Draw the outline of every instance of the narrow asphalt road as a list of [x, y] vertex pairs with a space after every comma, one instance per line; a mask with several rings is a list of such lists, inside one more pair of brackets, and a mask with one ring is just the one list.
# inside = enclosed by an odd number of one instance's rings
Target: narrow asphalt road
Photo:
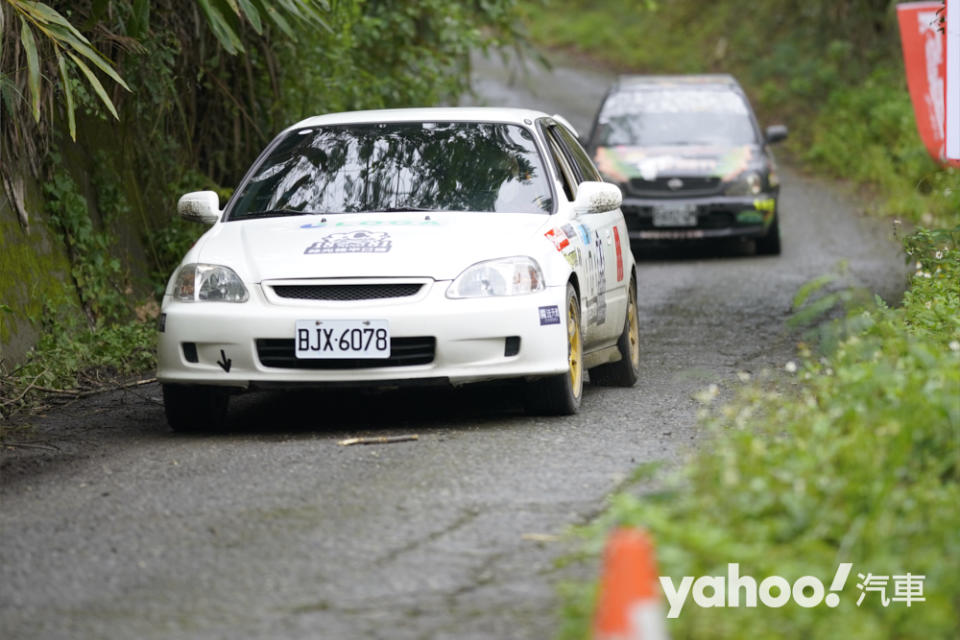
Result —
[[[232, 406], [229, 434], [203, 437], [174, 436], [166, 427], [156, 385], [95, 396], [30, 419], [0, 454], [0, 637], [7, 639], [305, 638], [549, 638], [556, 629], [557, 560], [572, 550], [571, 542], [549, 538], [595, 516], [610, 492], [642, 461], [676, 460], [699, 441], [692, 394], [712, 382], [733, 389], [740, 371], [780, 370], [793, 354], [795, 339], [784, 330], [793, 295], [802, 283], [848, 261], [848, 283], [864, 285], [895, 301], [904, 284], [902, 261], [884, 223], [859, 217], [852, 199], [835, 195], [831, 186], [784, 168], [782, 200], [784, 251], [781, 257], [754, 257], [748, 246], [736, 244], [666, 256], [639, 256], [644, 367], [634, 390], [587, 387], [581, 414], [559, 419], [527, 418], [511, 388], [484, 386], [444, 392], [262, 394], [246, 396]], [[610, 77], [596, 71], [567, 68], [527, 76], [504, 70], [500, 60], [476, 60], [478, 103], [531, 106], [566, 115], [577, 127], [586, 128]], [[342, 447], [336, 442], [348, 436], [419, 434], [420, 440], [386, 445]]]

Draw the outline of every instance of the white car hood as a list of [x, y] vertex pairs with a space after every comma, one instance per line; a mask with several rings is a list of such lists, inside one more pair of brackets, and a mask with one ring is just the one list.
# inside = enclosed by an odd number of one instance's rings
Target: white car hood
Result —
[[[197, 247], [196, 262], [230, 266], [247, 282], [296, 278], [368, 277], [429, 277], [438, 280], [451, 280], [472, 264], [485, 260], [516, 255], [530, 255], [534, 248], [553, 249], [542, 234], [556, 223], [556, 217], [543, 214], [514, 214], [450, 212], [446, 213], [389, 213], [283, 217], [220, 223], [210, 230]], [[530, 242], [539, 235], [543, 242]]]

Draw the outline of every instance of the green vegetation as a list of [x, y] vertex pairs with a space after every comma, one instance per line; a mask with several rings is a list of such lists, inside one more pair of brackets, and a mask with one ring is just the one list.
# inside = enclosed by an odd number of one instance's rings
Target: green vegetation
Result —
[[[810, 168], [851, 180], [871, 195], [875, 213], [953, 231], [919, 229], [905, 240], [907, 257], [917, 270], [900, 308], [890, 308], [862, 292], [825, 290], [832, 276], [817, 279], [797, 292], [794, 326], [817, 321], [786, 372], [744, 381], [732, 402], [719, 408], [710, 404], [716, 389], [700, 394], [707, 440], [660, 492], [639, 496], [626, 491], [612, 497], [606, 514], [580, 532], [587, 538], [586, 555], [596, 557], [613, 525], [626, 524], [646, 527], [656, 538], [661, 576], [727, 576], [727, 562], [740, 562], [740, 575], [799, 577], [812, 574], [829, 585], [840, 561], [854, 564], [838, 607], [700, 608], [689, 599], [679, 618], [667, 624], [673, 638], [954, 638], [960, 625], [960, 535], [960, 292], [960, 172], [939, 167], [928, 156], [918, 136], [905, 82], [893, 4], [869, 0], [756, 3], [673, 1], [642, 7], [626, 0], [556, 0], [526, 7], [533, 40], [579, 51], [627, 73], [732, 72], [742, 81], [765, 122], [786, 122], [791, 128], [790, 153]], [[925, 603], [883, 605], [872, 591], [858, 608], [857, 573], [893, 576], [908, 573], [924, 575]], [[567, 586], [563, 638], [587, 638], [595, 585]], [[822, 316], [840, 304], [849, 309], [842, 319], [825, 322]]]
[[[708, 440], [662, 492], [638, 497], [627, 492], [614, 496], [606, 513], [584, 531], [590, 552], [597, 553], [612, 525], [626, 524], [648, 528], [657, 542], [660, 573], [678, 581], [683, 576], [726, 576], [726, 563], [740, 562], [740, 575], [781, 575], [791, 582], [810, 574], [829, 585], [839, 562], [854, 563], [838, 608], [802, 608], [791, 602], [782, 608], [700, 608], [689, 599], [680, 616], [668, 626], [673, 638], [826, 638], [953, 638], [960, 627], [960, 577], [954, 569], [960, 562], [960, 439], [960, 231], [918, 232], [905, 243], [919, 265], [902, 308], [890, 309], [881, 303], [853, 308], [846, 317], [826, 325], [829, 347], [819, 352], [802, 346], [798, 363], [789, 363], [793, 378], [778, 376], [743, 384], [731, 404], [703, 411]], [[909, 607], [895, 602], [884, 608], [874, 592], [858, 607], [857, 573], [892, 576], [910, 573], [924, 575], [924, 602]], [[569, 589], [564, 638], [585, 638], [594, 596], [591, 586]], [[799, 294], [796, 302], [806, 308], [824, 299], [816, 284]], [[700, 401], [709, 404], [712, 394], [704, 393]]]

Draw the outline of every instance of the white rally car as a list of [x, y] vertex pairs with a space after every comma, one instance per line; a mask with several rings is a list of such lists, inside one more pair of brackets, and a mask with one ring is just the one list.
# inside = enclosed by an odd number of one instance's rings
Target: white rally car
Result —
[[309, 118], [283, 131], [258, 158], [222, 211], [215, 192], [186, 193], [177, 205], [180, 215], [212, 225], [185, 257], [166, 287], [161, 313], [158, 370], [168, 422], [176, 430], [209, 429], [223, 423], [230, 394], [250, 389], [330, 385], [393, 386], [407, 382], [453, 384], [506, 378], [526, 381], [526, 409], [539, 414], [572, 414], [579, 409], [586, 367], [594, 382], [632, 387], [638, 376], [639, 360], [636, 272], [616, 185], [605, 183], [564, 119], [535, 111], [497, 108], [430, 108], [341, 113]]

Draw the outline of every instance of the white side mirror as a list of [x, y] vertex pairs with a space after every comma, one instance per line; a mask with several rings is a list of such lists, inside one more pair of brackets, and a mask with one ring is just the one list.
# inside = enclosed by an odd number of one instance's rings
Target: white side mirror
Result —
[[618, 186], [610, 183], [595, 181], [585, 181], [578, 186], [576, 198], [573, 205], [577, 215], [607, 212], [619, 208], [622, 202], [622, 194]]
[[185, 219], [211, 225], [219, 220], [221, 213], [219, 206], [219, 197], [215, 191], [199, 191], [185, 194], [179, 199], [177, 207], [178, 214]]

